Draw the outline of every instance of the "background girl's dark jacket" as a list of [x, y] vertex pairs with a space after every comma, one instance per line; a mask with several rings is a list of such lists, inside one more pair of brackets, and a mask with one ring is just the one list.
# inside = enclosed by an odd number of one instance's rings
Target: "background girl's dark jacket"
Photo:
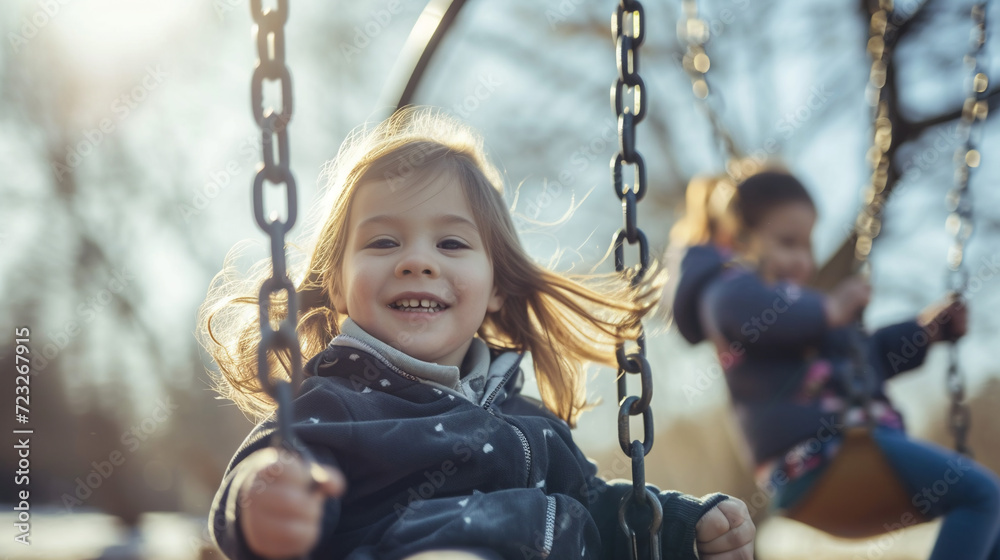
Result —
[[[311, 558], [395, 559], [427, 549], [447, 547], [476, 547], [494, 550], [505, 558], [627, 558], [617, 519], [620, 500], [632, 484], [622, 481], [608, 483], [595, 476], [597, 469], [573, 442], [567, 424], [550, 413], [539, 401], [518, 394], [522, 380], [518, 359], [482, 406], [407, 374], [378, 353], [337, 345], [336, 341], [306, 364], [307, 378], [295, 403], [294, 431], [320, 462], [341, 468], [348, 480], [346, 495], [326, 501], [321, 540]], [[248, 473], [239, 464], [252, 452], [267, 446], [276, 426], [267, 420], [256, 427], [239, 448], [227, 470], [210, 515], [210, 529], [220, 548], [233, 560], [255, 559], [239, 530], [237, 489]], [[703, 501], [677, 492], [658, 492], [665, 513], [661, 535], [664, 558], [695, 559], [695, 523], [724, 496], [715, 495]]]
[[673, 308], [675, 321], [681, 334], [692, 344], [712, 337], [725, 370], [731, 398], [757, 464], [775, 458], [804, 440], [836, 434], [841, 428], [839, 410], [848, 395], [844, 381], [851, 368], [850, 355], [852, 340], [862, 345], [863, 354], [872, 373], [875, 401], [888, 404], [882, 384], [897, 373], [919, 366], [925, 359], [929, 338], [915, 319], [888, 326], [867, 335], [852, 327], [828, 328], [821, 292], [787, 283], [768, 285], [749, 269], [732, 263], [714, 246], [692, 246], [684, 257]]

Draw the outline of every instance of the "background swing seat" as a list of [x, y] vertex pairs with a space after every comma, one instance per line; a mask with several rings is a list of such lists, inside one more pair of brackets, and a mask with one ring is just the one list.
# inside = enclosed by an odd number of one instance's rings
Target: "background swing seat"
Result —
[[847, 430], [840, 451], [811, 491], [797, 505], [786, 512], [785, 516], [837, 537], [846, 538], [863, 538], [883, 534], [900, 527], [928, 521], [928, 517], [922, 514], [911, 502], [911, 498], [874, 439], [868, 427], [856, 427]]

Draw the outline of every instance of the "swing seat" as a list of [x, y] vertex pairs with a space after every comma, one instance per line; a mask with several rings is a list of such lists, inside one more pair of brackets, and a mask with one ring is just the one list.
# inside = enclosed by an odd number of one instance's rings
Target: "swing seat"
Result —
[[929, 521], [912, 503], [909, 495], [872, 436], [870, 429], [864, 427], [848, 428], [839, 452], [814, 487], [797, 505], [786, 512], [785, 516], [837, 537], [846, 538], [864, 538], [887, 533], [898, 528]]

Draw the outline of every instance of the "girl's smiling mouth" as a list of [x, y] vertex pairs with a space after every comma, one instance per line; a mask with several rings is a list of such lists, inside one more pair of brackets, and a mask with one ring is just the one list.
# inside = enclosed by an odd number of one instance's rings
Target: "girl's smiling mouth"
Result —
[[423, 292], [405, 292], [396, 297], [397, 298], [386, 306], [392, 310], [410, 313], [439, 313], [451, 307], [439, 298], [431, 293]]
[[449, 307], [434, 300], [422, 299], [407, 299], [398, 300], [388, 305], [389, 309], [406, 312], [413, 312], [434, 313], [441, 312]]

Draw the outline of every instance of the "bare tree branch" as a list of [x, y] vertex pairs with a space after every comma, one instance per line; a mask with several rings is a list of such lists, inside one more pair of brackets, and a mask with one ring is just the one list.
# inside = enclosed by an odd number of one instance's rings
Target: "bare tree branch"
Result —
[[[904, 121], [904, 125], [907, 129], [907, 138], [913, 138], [918, 137], [929, 128], [961, 118], [962, 114], [962, 108], [958, 108], [950, 112], [919, 121], [913, 122]], [[986, 94], [985, 98], [988, 104], [989, 114], [1000, 107], [1000, 86]]]

